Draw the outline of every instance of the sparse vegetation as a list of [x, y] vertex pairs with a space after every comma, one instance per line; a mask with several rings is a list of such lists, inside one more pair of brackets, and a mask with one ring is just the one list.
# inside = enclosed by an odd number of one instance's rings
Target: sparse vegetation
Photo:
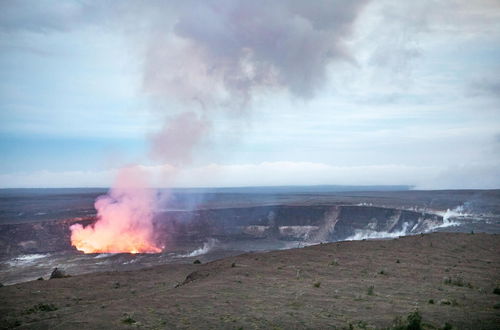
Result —
[[[488, 241], [487, 249], [478, 244], [469, 244], [474, 252], [471, 256], [454, 255], [448, 251], [437, 250], [436, 262], [430, 257], [416, 257], [414, 251], [418, 249], [429, 249], [428, 243], [423, 245], [413, 244], [416, 238], [411, 237], [394, 241], [409, 250], [387, 249], [380, 253], [379, 242], [373, 240], [371, 249], [360, 247], [358, 243], [343, 243], [312, 247], [301, 250], [280, 251], [276, 258], [267, 253], [259, 254], [259, 263], [254, 262], [254, 255], [246, 254], [199, 265], [192, 264], [196, 257], [179, 266], [121, 273], [103, 273], [74, 277], [67, 280], [34, 282], [0, 288], [0, 297], [18, 307], [13, 308], [7, 304], [0, 308], [0, 329], [15, 319], [23, 323], [19, 327], [56, 327], [60, 323], [68, 324], [83, 320], [79, 312], [91, 303], [94, 317], [85, 319], [87, 328], [104, 328], [119, 327], [132, 329], [137, 327], [166, 328], [184, 327], [189, 328], [218, 328], [220, 316], [228, 314], [231, 318], [223, 317], [227, 328], [285, 328], [294, 322], [300, 327], [319, 328], [348, 327], [350, 322], [354, 329], [366, 328], [411, 329], [419, 319], [408, 321], [408, 315], [417, 309], [422, 317], [421, 329], [452, 329], [445, 321], [453, 324], [453, 329], [482, 327], [494, 328], [495, 317], [500, 310], [497, 297], [500, 292], [494, 267], [487, 267], [486, 260], [494, 260], [493, 247], [497, 245], [495, 237], [472, 236], [447, 234], [452, 242], [444, 240], [440, 245], [458, 246], [464, 238], [473, 242]], [[453, 281], [472, 281], [474, 289], [459, 287]], [[177, 281], [188, 277], [194, 283], [173, 288]], [[41, 302], [45, 304], [54, 303], [58, 309], [50, 312], [51, 308], [32, 306]], [[451, 267], [462, 256], [464, 260], [458, 270]], [[329, 264], [335, 260], [343, 264], [339, 268]], [[367, 258], [350, 259], [366, 252]], [[394, 266], [399, 254], [402, 264]], [[245, 304], [249, 309], [242, 309], [235, 304]], [[205, 301], [197, 299], [201, 291]], [[401, 318], [397, 323], [393, 323], [398, 314]], [[254, 315], [262, 315], [262, 319], [254, 319]], [[24, 314], [25, 309], [30, 308], [29, 315]], [[445, 285], [444, 276], [450, 278]], [[344, 264], [349, 259], [349, 268]], [[444, 273], [448, 266], [451, 272]], [[167, 324], [160, 326], [162, 319]]]
[[131, 315], [127, 314], [125, 314], [125, 318], [123, 319], [122, 320], [123, 323], [128, 324], [134, 324], [138, 322], [134, 319], [133, 319]]
[[32, 306], [34, 307], [29, 308], [24, 311], [24, 314], [30, 314], [40, 312], [47, 312], [54, 311], [58, 309], [54, 304], [49, 304], [39, 303], [39, 304]]
[[289, 303], [288, 306], [293, 309], [296, 310], [300, 310], [303, 306], [304, 304], [303, 303], [298, 301], [296, 301]]
[[17, 327], [21, 325], [22, 324], [21, 321], [20, 321], [16, 319], [9, 319], [7, 320], [3, 320], [3, 324], [0, 324], [0, 328], [3, 329], [9, 329]]
[[404, 320], [400, 317], [395, 320], [393, 325], [392, 330], [418, 330], [422, 329], [422, 318], [418, 310], [416, 310], [408, 315], [406, 319], [407, 320]]
[[357, 323], [357, 327], [361, 329], [367, 329], [368, 325], [366, 321], [358, 321]]
[[445, 277], [443, 282], [448, 285], [452, 285], [462, 287], [474, 288], [470, 282], [463, 281], [465, 280], [463, 278], [459, 276], [454, 276], [456, 277]]
[[368, 286], [367, 293], [367, 295], [374, 295], [374, 287], [372, 284], [369, 288]]
[[441, 299], [439, 302], [440, 305], [446, 305], [455, 306], [459, 306], [459, 305], [458, 301], [454, 298], [450, 299]]
[[451, 324], [447, 322], [446, 322], [442, 329], [443, 330], [452, 330], [453, 328]]
[[329, 265], [334, 266], [338, 266], [339, 264], [337, 260], [335, 259], [329, 263], [331, 264]]

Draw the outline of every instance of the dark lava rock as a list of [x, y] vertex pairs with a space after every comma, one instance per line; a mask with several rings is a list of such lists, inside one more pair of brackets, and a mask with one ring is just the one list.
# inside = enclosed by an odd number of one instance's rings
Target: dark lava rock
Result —
[[195, 271], [191, 273], [188, 275], [187, 276], [183, 282], [175, 286], [178, 287], [190, 283], [190, 282], [205, 278], [209, 276], [209, 272], [205, 270], [201, 270], [203, 271]]
[[50, 279], [65, 278], [70, 277], [70, 275], [68, 275], [64, 272], [65, 271], [56, 267], [53, 271], [50, 276]]

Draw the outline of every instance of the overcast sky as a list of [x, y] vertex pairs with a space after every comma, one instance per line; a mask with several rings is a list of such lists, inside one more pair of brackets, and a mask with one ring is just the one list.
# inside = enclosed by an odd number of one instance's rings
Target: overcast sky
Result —
[[110, 186], [119, 167], [137, 163], [153, 174], [155, 186], [236, 186], [318, 184], [367, 185], [402, 184], [425, 188], [500, 188], [500, 4], [497, 0], [347, 1], [336, 0], [244, 1], [217, 0], [196, 1], [0, 1], [0, 187], [67, 187]]

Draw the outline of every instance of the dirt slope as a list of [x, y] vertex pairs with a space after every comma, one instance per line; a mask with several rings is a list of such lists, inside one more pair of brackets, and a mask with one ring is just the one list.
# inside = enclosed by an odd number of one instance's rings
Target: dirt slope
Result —
[[382, 328], [391, 326], [396, 316], [404, 317], [418, 308], [425, 328], [441, 328], [446, 322], [459, 329], [494, 329], [500, 326], [500, 295], [493, 293], [500, 285], [500, 236], [483, 234], [434, 233], [390, 240], [345, 242], [318, 245], [300, 249], [262, 253], [251, 253], [199, 265], [168, 265], [130, 272], [110, 272], [26, 283], [0, 288], [0, 325], [4, 327], [47, 329], [174, 328], [225, 328], [229, 329], [278, 328]]

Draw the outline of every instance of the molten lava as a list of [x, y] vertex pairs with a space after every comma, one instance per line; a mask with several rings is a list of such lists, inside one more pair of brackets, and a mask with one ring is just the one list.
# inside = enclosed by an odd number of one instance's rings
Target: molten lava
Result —
[[155, 203], [154, 192], [146, 188], [144, 176], [138, 168], [128, 168], [121, 171], [113, 188], [105, 195], [98, 197], [95, 203], [95, 207], [97, 211], [97, 221], [92, 225], [84, 227], [80, 224], [71, 225], [71, 244], [78, 250], [88, 253], [158, 253], [162, 251], [155, 241], [154, 237], [153, 214]]
[[99, 226], [99, 222], [94, 226], [90, 226], [84, 227], [79, 224], [71, 226], [72, 233], [71, 238], [71, 243], [76, 249], [85, 253], [129, 253], [133, 254], [140, 253], [159, 253], [163, 250], [151, 242], [151, 237], [150, 233], [131, 228], [118, 232], [112, 229], [104, 229]]

